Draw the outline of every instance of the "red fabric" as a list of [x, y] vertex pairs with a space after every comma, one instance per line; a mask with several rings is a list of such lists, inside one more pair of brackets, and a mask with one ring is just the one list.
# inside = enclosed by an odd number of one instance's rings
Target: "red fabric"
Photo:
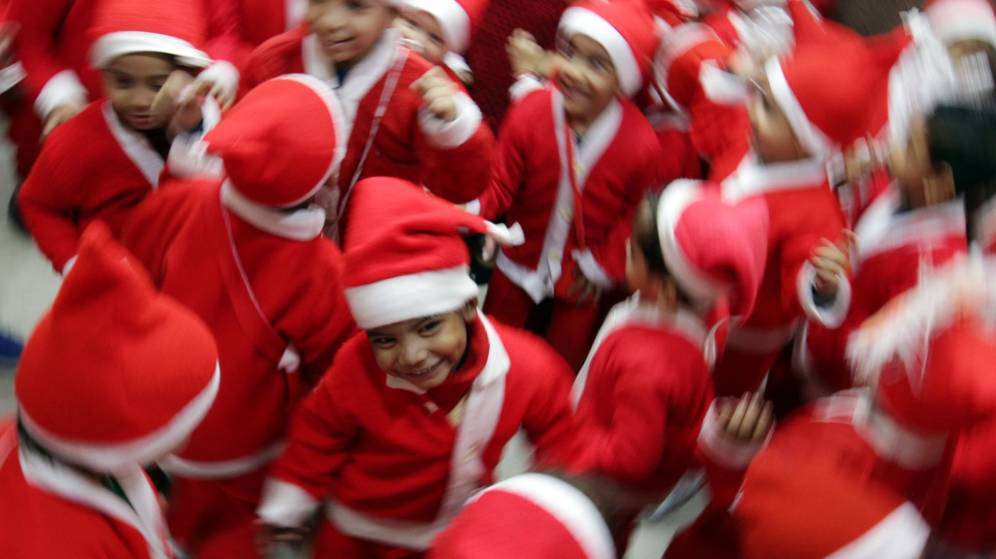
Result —
[[[753, 311], [741, 325], [733, 327], [768, 332], [789, 327], [803, 315], [802, 295], [799, 291], [799, 277], [813, 252], [825, 239], [837, 242], [843, 238], [843, 218], [836, 198], [825, 181], [812, 184], [799, 184], [797, 188], [779, 188], [760, 194], [768, 205], [770, 225], [766, 268]], [[744, 387], [757, 388], [781, 348], [739, 347], [731, 340], [714, 369], [717, 396], [740, 396]], [[789, 342], [787, 335], [783, 343]]]
[[970, 550], [984, 551], [996, 548], [996, 509], [992, 506], [996, 495], [996, 481], [992, 474], [996, 465], [996, 421], [990, 421], [966, 432], [960, 437], [952, 472], [950, 494], [941, 525], [941, 532], [946, 540]]
[[288, 21], [287, 5], [297, 0], [236, 0], [240, 21], [241, 35], [243, 42], [239, 67], [243, 67], [253, 49], [271, 38], [286, 32], [301, 23], [297, 21]]
[[[408, 52], [387, 112], [384, 116], [360, 177], [385, 176], [401, 178], [425, 186], [434, 194], [454, 203], [463, 203], [474, 199], [486, 186], [490, 176], [494, 139], [486, 125], [482, 124], [470, 139], [452, 150], [434, 147], [418, 125], [417, 118], [423, 103], [421, 97], [409, 86], [432, 67], [416, 53]], [[304, 72], [301, 43], [308, 31], [302, 27], [273, 38], [262, 45], [251, 55], [243, 75], [243, 86], [247, 90], [270, 78], [287, 73]], [[353, 177], [372, 128], [373, 118], [387, 79], [387, 73], [360, 101], [349, 139], [346, 154], [338, 173], [338, 186], [345, 192]]]
[[[852, 302], [846, 319], [840, 327], [833, 330], [810, 320], [807, 327], [806, 346], [809, 356], [808, 361], [812, 368], [809, 372], [831, 392], [852, 387], [851, 369], [846, 362], [846, 347], [849, 336], [866, 320], [897, 296], [915, 286], [925, 266], [936, 268], [968, 249], [963, 222], [952, 223], [945, 235], [936, 234], [928, 238], [910, 236], [905, 243], [876, 252], [857, 264], [853, 285]], [[927, 209], [915, 210], [901, 219], [914, 219], [919, 212], [926, 219], [931, 212]], [[876, 247], [865, 246], [865, 251]], [[859, 237], [858, 246], [864, 246]], [[893, 227], [900, 225], [893, 220]]]
[[207, 387], [215, 374], [217, 354], [213, 339], [198, 318], [171, 299], [157, 294], [145, 273], [122, 247], [112, 240], [104, 224], [94, 224], [84, 233], [78, 262], [62, 286], [49, 312], [38, 323], [20, 358], [15, 386], [19, 408], [47, 433], [33, 435], [44, 443], [51, 435], [66, 442], [84, 445], [114, 445], [135, 442], [167, 426], [185, 407]]
[[[206, 21], [206, 41], [203, 46], [205, 51], [213, 60], [230, 62], [238, 68], [242, 67], [246, 58], [254, 46], [245, 42], [242, 36], [242, 22], [240, 18], [240, 5], [245, 2], [238, 0], [202, 0]], [[271, 0], [270, 4], [280, 4]]]
[[576, 410], [581, 429], [578, 436], [579, 450], [572, 467], [577, 471], [602, 474], [628, 485], [651, 500], [666, 494], [694, 462], [694, 455], [702, 420], [712, 399], [712, 392], [709, 371], [703, 357], [703, 348], [673, 328], [628, 325], [612, 333], [601, 343], [590, 363], [585, 389]]
[[[648, 117], [654, 128], [664, 156], [661, 161], [664, 167], [661, 172], [661, 184], [665, 185], [680, 178], [703, 178], [702, 162], [693, 144], [687, 125], [675, 126], [665, 119], [661, 119], [655, 123], [655, 116], [651, 113]], [[677, 116], [670, 114], [666, 116]]]
[[61, 271], [69, 259], [77, 253], [81, 232], [92, 221], [99, 220], [106, 223], [114, 236], [118, 237], [131, 211], [154, 189], [113, 135], [105, 119], [103, 102], [93, 102], [75, 118], [57, 128], [45, 142], [39, 161], [25, 181], [19, 194], [19, 203], [23, 217], [39, 248], [49, 258], [57, 272]]
[[[295, 241], [265, 233], [221, 207], [218, 183], [178, 182], [147, 200], [137, 211], [123, 239], [150, 271], [155, 284], [165, 293], [184, 303], [203, 319], [217, 339], [223, 379], [218, 398], [182, 453], [184, 459], [211, 462], [251, 456], [285, 437], [289, 413], [331, 364], [333, 357], [354, 329], [339, 283], [341, 257], [332, 243], [321, 236], [309, 241]], [[291, 375], [277, 368], [281, 350], [268, 352], [266, 342], [243, 320], [246, 314], [265, 320], [286, 344], [292, 344], [301, 358], [301, 367]], [[252, 308], [243, 283], [232, 284], [220, 266], [235, 265], [227, 258], [230, 251], [236, 251], [260, 311]], [[229, 244], [222, 220], [223, 210], [231, 224], [234, 247]], [[254, 413], [245, 413], [249, 404]]]
[[[660, 186], [660, 162], [664, 157], [652, 128], [641, 113], [629, 101], [622, 100], [622, 119], [617, 131], [598, 161], [593, 163], [581, 188], [581, 200], [575, 200], [575, 208], [581, 207], [585, 239], [577, 239], [577, 226], [572, 226], [563, 253], [561, 278], [557, 288], [557, 298], [567, 297], [566, 289], [573, 277], [572, 269], [576, 265], [570, 255], [572, 250], [587, 247], [611, 279], [622, 282], [625, 271], [625, 242], [629, 235], [632, 215], [648, 190]], [[552, 221], [561, 218], [554, 208], [562, 170], [555, 134], [563, 135], [564, 131], [555, 129], [552, 111], [552, 90], [544, 89], [530, 94], [511, 110], [500, 134], [495, 176], [480, 199], [482, 216], [489, 220], [504, 214], [509, 223], [520, 223], [525, 234], [526, 244], [502, 250], [509, 259], [530, 269], [536, 269], [540, 264], [544, 236]]]
[[[353, 338], [337, 356], [336, 363], [295, 415], [289, 446], [271, 470], [274, 477], [299, 486], [318, 499], [330, 496], [348, 508], [378, 517], [425, 522], [433, 520], [438, 513], [449, 475], [456, 430], [442, 410], [427, 414], [424, 397], [413, 392], [388, 387], [386, 375], [376, 363], [368, 339], [362, 332]], [[505, 444], [522, 427], [536, 446], [540, 465], [564, 464], [572, 447], [573, 423], [569, 400], [570, 374], [565, 364], [538, 340], [524, 333], [499, 324], [494, 324], [512, 364], [505, 379], [503, 406], [493, 436], [480, 453], [484, 466], [481, 484], [488, 484]], [[475, 352], [467, 356], [462, 370], [482, 369], [485, 356]], [[471, 338], [487, 335], [479, 321], [470, 330]]]
[[263, 479], [262, 470], [250, 474], [229, 479], [211, 480], [195, 480], [175, 476], [171, 478], [170, 499], [167, 515], [171, 536], [185, 552], [195, 554], [200, 559], [227, 559], [235, 557], [249, 559], [258, 557], [256, 542], [258, 527], [255, 513]]
[[290, 79], [269, 80], [255, 88], [230, 111], [222, 122], [204, 137], [208, 151], [222, 158], [226, 174], [240, 193], [251, 200], [266, 206], [284, 207], [298, 204], [315, 192], [332, 171], [336, 149], [336, 133], [345, 123], [337, 122], [329, 104], [335, 101], [319, 81], [304, 83]]
[[62, 559], [68, 557], [97, 557], [109, 559], [135, 559], [150, 558], [148, 545], [140, 532], [131, 525], [85, 505], [50, 493], [29, 483], [24, 477], [18, 458], [18, 449], [16, 445], [4, 456], [0, 456], [0, 516], [0, 555], [7, 559]]
[[97, 41], [106, 35], [118, 32], [144, 32], [167, 36], [182, 40], [197, 48], [202, 48], [206, 39], [207, 25], [204, 7], [205, 1], [162, 0], [148, 1], [124, 0], [101, 0], [96, 9], [88, 32], [92, 40]]
[[27, 76], [22, 83], [32, 104], [45, 84], [56, 74], [66, 69], [74, 71], [82, 82], [92, 101], [103, 96], [99, 73], [89, 68], [89, 53], [91, 38], [88, 33], [97, 0], [10, 0], [10, 19], [20, 24], [20, 29], [15, 39], [16, 53], [24, 66]]

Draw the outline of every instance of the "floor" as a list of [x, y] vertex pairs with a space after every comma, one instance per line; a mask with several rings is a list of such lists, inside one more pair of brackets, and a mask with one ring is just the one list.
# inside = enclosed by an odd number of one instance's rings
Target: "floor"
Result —
[[[8, 221], [6, 205], [14, 186], [12, 148], [7, 142], [0, 140], [0, 218], [0, 331], [8, 332], [25, 339], [52, 300], [58, 288], [60, 278], [51, 268], [30, 239], [16, 231]], [[635, 534], [627, 559], [658, 559], [672, 536], [675, 529], [687, 523], [702, 507], [701, 497], [697, 497], [659, 522], [645, 523]], [[500, 475], [507, 476], [523, 470], [527, 466], [529, 453], [523, 441], [514, 441], [506, 453], [506, 458], [500, 467]], [[14, 372], [12, 368], [0, 365], [0, 417], [14, 410], [13, 385]], [[0, 138], [5, 137], [5, 123], [0, 122]]]

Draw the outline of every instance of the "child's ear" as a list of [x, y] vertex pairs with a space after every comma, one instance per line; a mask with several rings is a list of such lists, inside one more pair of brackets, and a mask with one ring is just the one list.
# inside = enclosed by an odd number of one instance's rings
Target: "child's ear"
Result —
[[470, 323], [476, 320], [478, 313], [478, 303], [476, 297], [467, 302], [461, 309], [460, 312], [465, 322]]

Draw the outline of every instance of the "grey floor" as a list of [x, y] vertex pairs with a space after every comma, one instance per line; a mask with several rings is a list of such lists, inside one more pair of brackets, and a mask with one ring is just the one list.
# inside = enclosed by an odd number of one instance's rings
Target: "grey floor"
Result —
[[[51, 301], [58, 288], [60, 277], [52, 271], [47, 260], [39, 253], [31, 240], [17, 232], [8, 222], [6, 205], [14, 186], [12, 147], [5, 141], [0, 139], [0, 214], [0, 330], [26, 338]], [[673, 535], [675, 528], [688, 522], [701, 507], [701, 501], [694, 499], [689, 504], [661, 522], [644, 524], [635, 534], [627, 559], [658, 559]], [[528, 462], [528, 450], [522, 441], [515, 440], [510, 447], [500, 468], [500, 474], [507, 476], [523, 470]], [[12, 386], [14, 370], [0, 365], [0, 416], [13, 412], [15, 406]], [[0, 122], [0, 138], [5, 137], [5, 123]]]

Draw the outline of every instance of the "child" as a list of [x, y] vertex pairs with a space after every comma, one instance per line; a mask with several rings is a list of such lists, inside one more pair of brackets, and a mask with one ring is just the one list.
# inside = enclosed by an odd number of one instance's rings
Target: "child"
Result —
[[573, 424], [569, 401], [570, 371], [560, 358], [532, 336], [493, 322], [476, 309], [477, 287], [467, 274], [469, 256], [461, 235], [467, 232], [498, 234], [497, 228], [398, 179], [375, 177], [359, 184], [351, 211], [344, 267], [347, 300], [357, 323], [365, 332], [353, 338], [338, 354], [331, 369], [296, 414], [287, 449], [272, 469], [259, 514], [266, 527], [264, 538], [305, 527], [321, 500], [329, 499], [315, 545], [315, 557], [376, 558], [420, 556], [473, 493], [490, 481], [505, 444], [522, 427], [536, 446], [539, 464], [563, 464], [572, 448]]
[[220, 383], [216, 349], [210, 332], [195, 315], [168, 297], [156, 293], [139, 265], [112, 239], [104, 224], [93, 224], [82, 237], [77, 266], [67, 276], [49, 312], [42, 319], [27, 344], [14, 382], [18, 406], [16, 428], [0, 432], [0, 556], [11, 559], [93, 559], [168, 558], [173, 556], [156, 490], [143, 469], [181, 445], [210, 409]]
[[403, 6], [396, 24], [405, 38], [429, 63], [443, 68], [454, 83], [461, 83], [468, 87], [474, 79], [462, 57], [466, 51], [489, 3], [489, 0], [403, 0]]
[[494, 141], [476, 106], [440, 69], [432, 69], [430, 64], [404, 46], [399, 31], [390, 27], [397, 13], [393, 0], [328, 0], [310, 3], [305, 26], [273, 38], [259, 47], [250, 58], [243, 78], [248, 89], [274, 76], [301, 71], [318, 78], [333, 87], [344, 108], [347, 143], [345, 159], [330, 189], [319, 200], [328, 213], [328, 233], [335, 238], [344, 231], [341, 221], [357, 180], [372, 176], [393, 176], [424, 185], [430, 192], [457, 204], [472, 200], [487, 186]]
[[501, 133], [496, 173], [488, 189], [479, 200], [479, 214], [489, 220], [505, 214], [510, 223], [518, 222], [525, 230], [526, 244], [501, 250], [485, 307], [499, 322], [540, 332], [576, 370], [583, 361], [598, 324], [598, 293], [618, 285], [623, 280], [625, 244], [632, 215], [647, 190], [659, 185], [659, 171], [664, 155], [649, 123], [627, 97], [634, 95], [643, 84], [657, 42], [653, 18], [641, 3], [581, 0], [566, 11], [560, 23], [555, 76], [551, 85], [533, 91], [520, 100], [508, 114]]
[[638, 210], [627, 252], [626, 278], [635, 295], [612, 309], [573, 388], [581, 445], [571, 468], [609, 477], [644, 499], [644, 505], [661, 501], [692, 464], [701, 422], [712, 399], [710, 368], [716, 350], [702, 316], [721, 297], [729, 297], [737, 315], [748, 313], [763, 273], [767, 234], [767, 217], [765, 205], [757, 200], [737, 209], [720, 202], [717, 189], [690, 181], [679, 181], [668, 186], [659, 200], [654, 194]]
[[[753, 153], [722, 185], [724, 198], [734, 201], [758, 196], [769, 206], [770, 232], [767, 266], [754, 311], [740, 323], [731, 326], [727, 346], [716, 367], [714, 375], [717, 396], [739, 395], [758, 388], [778, 354], [795, 333], [798, 320], [804, 316], [834, 328], [844, 319], [851, 295], [846, 260], [834, 246], [844, 246], [843, 217], [837, 199], [827, 183], [826, 161], [864, 135], [869, 117], [868, 92], [882, 90], [892, 61], [877, 60], [859, 35], [832, 24], [815, 20], [803, 3], [793, 2], [789, 5], [795, 21], [796, 48], [787, 58], [769, 60], [748, 106], [754, 138]], [[847, 76], [846, 87], [839, 85], [840, 77]]]
[[342, 153], [341, 111], [332, 93], [316, 79], [303, 75], [291, 75], [265, 82], [247, 95], [205, 139], [208, 153], [221, 157], [225, 170], [225, 180], [176, 182], [149, 197], [136, 211], [122, 238], [151, 272], [154, 284], [199, 314], [217, 339], [221, 365], [227, 373], [214, 409], [195, 432], [185, 450], [163, 464], [177, 480], [169, 513], [171, 532], [184, 550], [199, 557], [252, 557], [255, 553], [253, 524], [265, 468], [283, 445], [290, 413], [324, 373], [337, 350], [355, 330], [340, 285], [340, 256], [333, 244], [321, 236], [325, 213], [312, 203], [316, 193], [334, 171]]
[[436, 539], [428, 556], [432, 559], [540, 559], [613, 559], [618, 557], [610, 530], [620, 511], [618, 489], [605, 480], [589, 476], [577, 478], [541, 473], [525, 473], [500, 482], [484, 490], [465, 506], [449, 528]]
[[91, 65], [101, 70], [107, 101], [94, 101], [69, 126], [59, 126], [58, 132], [47, 139], [38, 163], [21, 189], [19, 200], [23, 217], [39, 247], [57, 271], [65, 273], [77, 251], [80, 234], [87, 224], [100, 218], [117, 237], [131, 210], [149, 193], [157, 188], [170, 160], [183, 155], [193, 139], [218, 121], [217, 106], [206, 102], [202, 113], [199, 96], [191, 94], [182, 104], [168, 102], [193, 80], [193, 73], [211, 62], [198, 46], [202, 40], [196, 11], [188, 3], [176, 1], [135, 2], [131, 0], [109, 0], [94, 14], [93, 33], [98, 37], [91, 49]]

